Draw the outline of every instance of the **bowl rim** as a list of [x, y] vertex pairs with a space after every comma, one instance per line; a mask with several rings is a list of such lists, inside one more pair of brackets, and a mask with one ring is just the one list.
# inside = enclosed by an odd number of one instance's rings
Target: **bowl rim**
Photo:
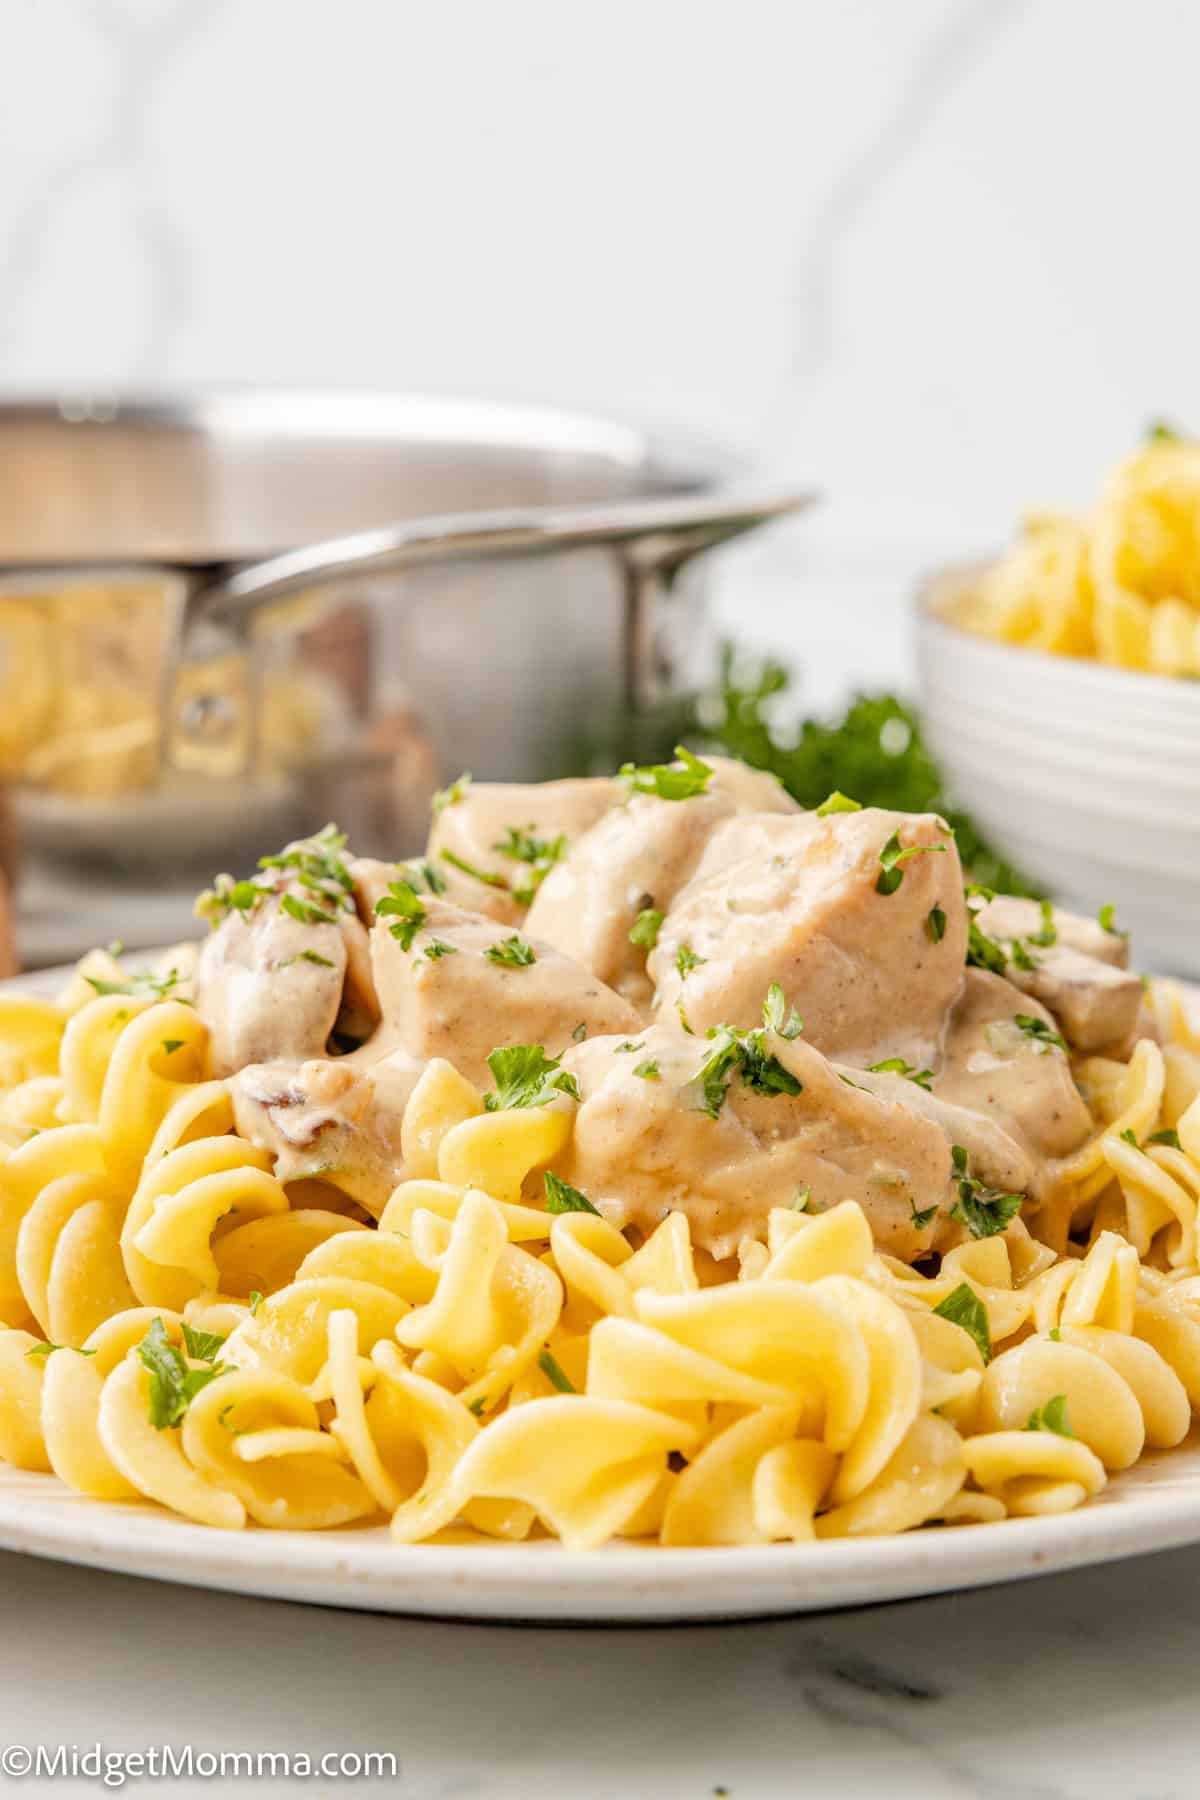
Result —
[[913, 596], [918, 628], [918, 639], [942, 637], [982, 656], [992, 654], [1030, 663], [1044, 673], [1105, 693], [1132, 697], [1139, 693], [1147, 701], [1178, 700], [1183, 708], [1200, 712], [1200, 681], [1103, 663], [1093, 659], [1057, 654], [1035, 647], [1011, 643], [968, 630], [941, 610], [936, 599], [953, 584], [962, 583], [994, 566], [1002, 553], [994, 552], [989, 555], [963, 558], [928, 569], [918, 580]]

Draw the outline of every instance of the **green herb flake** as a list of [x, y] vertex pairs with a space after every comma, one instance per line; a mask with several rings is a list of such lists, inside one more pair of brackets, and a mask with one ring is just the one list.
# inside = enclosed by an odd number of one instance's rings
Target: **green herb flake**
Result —
[[165, 1055], [170, 1055], [184, 1047], [185, 1040], [175, 1039], [163, 1039], [161, 1047]]
[[1165, 1128], [1150, 1135], [1146, 1141], [1147, 1145], [1160, 1145], [1179, 1150], [1181, 1146], [1178, 1131], [1174, 1128]]
[[1054, 920], [1054, 907], [1048, 899], [1043, 899], [1040, 903], [1041, 926], [1037, 932], [1029, 934], [1028, 942], [1039, 947], [1052, 947], [1057, 943], [1058, 935]]
[[646, 794], [670, 801], [683, 801], [705, 793], [713, 773], [712, 767], [697, 757], [684, 746], [676, 746], [674, 753], [676, 760], [674, 764], [636, 765], [626, 762], [618, 772], [630, 794]]
[[573, 1394], [578, 1392], [548, 1348], [544, 1349], [538, 1357], [538, 1367], [557, 1391], [564, 1394]]
[[[46, 1359], [57, 1350], [68, 1347], [64, 1345], [47, 1340], [43, 1340], [30, 1347], [26, 1352], [27, 1357], [34, 1360]], [[88, 1357], [96, 1355], [96, 1349], [78, 1349], [77, 1353]]]
[[550, 838], [540, 838], [534, 835], [532, 826], [527, 830], [511, 827], [507, 828], [504, 838], [493, 844], [494, 849], [511, 860], [527, 865], [527, 873], [513, 883], [514, 898], [522, 905], [530, 904], [551, 868], [565, 855], [568, 847], [568, 839], [564, 833]]
[[679, 947], [675, 959], [675, 967], [682, 979], [686, 979], [689, 973], [696, 968], [705, 964], [707, 959], [696, 954], [685, 944]]
[[336, 968], [335, 962], [310, 949], [307, 949], [285, 958], [275, 966], [276, 970], [284, 969], [298, 962], [304, 962], [316, 966], [332, 969]]
[[182, 1332], [186, 1354], [195, 1361], [214, 1362], [226, 1339], [224, 1335], [196, 1330], [185, 1322], [182, 1327]]
[[435, 937], [430, 940], [423, 948], [422, 953], [425, 958], [431, 961], [436, 961], [459, 952], [457, 947]]
[[649, 1080], [660, 1080], [660, 1070], [657, 1061], [653, 1059], [645, 1059], [634, 1067], [633, 1072], [634, 1076]]
[[1061, 1331], [1059, 1327], [1055, 1326], [1048, 1333], [1049, 1339], [1054, 1342], [1061, 1342]]
[[927, 935], [931, 942], [937, 943], [942, 941], [945, 935], [947, 921], [945, 912], [940, 906], [934, 906], [928, 913], [925, 927]]
[[910, 1221], [914, 1229], [921, 1231], [927, 1228], [939, 1210], [936, 1203], [932, 1206], [919, 1210], [913, 1206], [911, 1210]]
[[468, 1409], [476, 1419], [482, 1419], [487, 1408], [488, 1395], [479, 1395], [468, 1404]]
[[435, 819], [450, 806], [460, 803], [465, 797], [472, 784], [472, 775], [465, 770], [460, 776], [446, 787], [436, 791], [432, 799], [432, 813]]
[[938, 1305], [933, 1309], [934, 1313], [965, 1330], [976, 1344], [985, 1365], [991, 1360], [992, 1348], [987, 1310], [985, 1305], [968, 1283], [962, 1282]]
[[170, 1342], [163, 1320], [156, 1318], [138, 1347], [139, 1358], [149, 1374], [149, 1419], [156, 1429], [161, 1430], [179, 1425], [194, 1397], [206, 1386], [224, 1372], [224, 1366], [216, 1362], [203, 1369], [190, 1369], [182, 1352]]
[[547, 1058], [543, 1045], [516, 1045], [494, 1049], [486, 1059], [497, 1088], [484, 1096], [485, 1110], [494, 1111], [540, 1106], [552, 1103], [560, 1093], [579, 1100], [578, 1085], [574, 1076], [560, 1067], [560, 1059]]
[[1024, 1429], [1028, 1431], [1048, 1431], [1067, 1438], [1074, 1438], [1076, 1434], [1072, 1431], [1067, 1418], [1067, 1402], [1065, 1394], [1061, 1393], [1053, 1396], [1030, 1414]]
[[387, 894], [376, 902], [375, 913], [378, 918], [390, 918], [395, 921], [389, 926], [390, 933], [400, 944], [403, 951], [410, 952], [416, 932], [423, 926], [426, 919], [426, 910], [410, 883], [399, 880], [389, 883]]
[[659, 932], [665, 915], [662, 911], [651, 907], [646, 907], [639, 912], [635, 921], [628, 934], [629, 942], [634, 945], [651, 949], [657, 944]]
[[1004, 975], [1008, 966], [1008, 956], [1002, 944], [986, 935], [971, 913], [968, 917], [968, 937], [966, 955], [966, 965], [980, 968], [998, 975]]
[[1111, 903], [1107, 903], [1099, 909], [1098, 922], [1103, 930], [1108, 934], [1124, 938], [1129, 936], [1129, 932], [1121, 929], [1115, 924], [1115, 906]]
[[571, 1034], [573, 1043], [580, 1043], [586, 1040], [588, 1033], [587, 1025], [581, 1021], [575, 1028]]
[[926, 1091], [930, 1091], [935, 1072], [929, 1069], [918, 1069], [913, 1065], [909, 1065], [903, 1057], [897, 1056], [869, 1066], [868, 1072], [881, 1073], [894, 1073], [906, 1078]]
[[816, 816], [823, 817], [841, 813], [852, 813], [863, 809], [861, 804], [835, 789], [815, 810]]
[[446, 879], [429, 859], [415, 857], [407, 859], [399, 865], [403, 872], [403, 877], [416, 892], [425, 892], [436, 897], [445, 895], [448, 885]]
[[254, 1289], [249, 1293], [247, 1302], [251, 1316], [255, 1316], [263, 1300], [264, 1296], [260, 1290]]
[[807, 1183], [797, 1189], [790, 1204], [790, 1209], [800, 1213], [804, 1213], [810, 1211], [812, 1198], [811, 1188]]
[[1126, 1128], [1119, 1134], [1122, 1141], [1127, 1143], [1136, 1149], [1139, 1148], [1138, 1140], [1135, 1131], [1131, 1128]]
[[288, 916], [306, 925], [333, 924], [337, 922], [335, 913], [315, 903], [302, 899], [298, 896], [289, 892], [284, 892], [279, 899], [280, 909]]
[[482, 869], [471, 864], [451, 850], [444, 849], [439, 853], [443, 861], [480, 883], [496, 889], [507, 890], [508, 883], [503, 875]]
[[537, 960], [532, 946], [518, 933], [514, 933], [507, 938], [490, 946], [484, 952], [485, 957], [490, 961], [503, 967], [514, 968], [522, 968], [532, 966]]
[[886, 841], [879, 854], [880, 872], [875, 885], [876, 891], [883, 896], [890, 895], [900, 888], [904, 875], [903, 864], [913, 857], [928, 853], [945, 853], [947, 845], [914, 845], [906, 848], [901, 845], [899, 834], [896, 830]]
[[1026, 972], [1033, 972], [1037, 966], [1036, 961], [1030, 953], [1025, 943], [1019, 938], [1014, 938], [1009, 944], [1009, 954], [1015, 967]]
[[544, 1186], [547, 1212], [556, 1215], [577, 1212], [582, 1212], [600, 1216], [599, 1211], [584, 1194], [551, 1171], [545, 1171]]
[[1032, 1040], [1040, 1053], [1044, 1054], [1056, 1047], [1066, 1053], [1067, 1047], [1062, 1035], [1053, 1029], [1045, 1020], [1035, 1016], [1020, 1014], [1014, 1016], [1014, 1022], [1022, 1032]]
[[178, 971], [172, 968], [160, 976], [148, 971], [135, 972], [115, 981], [89, 976], [84, 978], [98, 996], [113, 996], [140, 997], [158, 1000], [174, 996], [172, 991], [182, 979]]
[[1019, 1212], [1025, 1197], [1022, 1193], [1001, 1191], [987, 1186], [969, 1174], [967, 1150], [956, 1143], [951, 1150], [954, 1183], [958, 1192], [958, 1198], [951, 1210], [951, 1217], [965, 1225], [973, 1238], [985, 1238], [1000, 1234]]
[[785, 993], [780, 983], [774, 981], [769, 987], [763, 1003], [762, 1013], [765, 1026], [787, 1041], [792, 1041], [803, 1032], [803, 1021], [795, 1008], [788, 1011]]

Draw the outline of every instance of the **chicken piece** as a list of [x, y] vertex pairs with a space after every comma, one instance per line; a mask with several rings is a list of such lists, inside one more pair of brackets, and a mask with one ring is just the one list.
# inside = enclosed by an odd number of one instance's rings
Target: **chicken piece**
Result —
[[1128, 967], [1129, 945], [1127, 936], [1103, 926], [1096, 920], [1054, 906], [1046, 913], [1041, 903], [1030, 899], [999, 894], [981, 909], [978, 920], [987, 935], [1006, 940], [1019, 938], [1036, 940], [1049, 923], [1059, 944], [1120, 968]]
[[642, 910], [666, 911], [677, 893], [691, 877], [718, 826], [741, 811], [788, 814], [798, 809], [775, 778], [725, 758], [707, 758], [713, 772], [706, 790], [682, 801], [638, 793], [608, 814], [573, 845], [566, 857], [549, 872], [532, 904], [527, 921], [529, 929], [587, 967], [640, 1010], [647, 1013], [654, 995], [644, 947], [630, 942], [630, 932]]
[[233, 1079], [232, 1092], [238, 1133], [276, 1156], [275, 1174], [282, 1183], [317, 1177], [340, 1190], [378, 1218], [403, 1172], [400, 1139], [404, 1112], [423, 1065], [400, 1049], [382, 1056], [367, 1050], [334, 1060], [310, 1060], [301, 1064], [277, 1062], [243, 1068]]
[[[649, 1233], [672, 1210], [686, 1213], [694, 1242], [720, 1260], [732, 1255], [743, 1237], [764, 1238], [770, 1208], [793, 1206], [799, 1197], [819, 1211], [850, 1198], [862, 1205], [880, 1249], [909, 1261], [959, 1241], [964, 1227], [951, 1217], [952, 1143], [967, 1148], [972, 1172], [988, 1183], [1023, 1191], [1035, 1174], [1029, 1159], [997, 1126], [946, 1105], [897, 1075], [850, 1076], [805, 1043], [766, 1033], [761, 1046], [799, 1087], [795, 1093], [751, 1087], [743, 1064], [712, 1075], [711, 1064], [731, 1039], [694, 1039], [662, 1025], [640, 1032], [632, 1049], [610, 1039], [586, 1042], [568, 1052], [563, 1063], [578, 1079], [582, 1101], [561, 1171], [613, 1224]], [[923, 1223], [915, 1216], [933, 1206], [938, 1212]]]
[[[195, 1005], [209, 1032], [210, 1059], [213, 1075], [226, 1076], [255, 1062], [324, 1056], [334, 1030], [361, 1039], [370, 1033], [378, 1019], [365, 930], [355, 913], [340, 910], [335, 923], [307, 922], [282, 910], [281, 898], [291, 887], [283, 882], [274, 890], [264, 890], [250, 911], [231, 909], [202, 945], [195, 972]], [[303, 889], [294, 890], [303, 902]]]
[[554, 1057], [585, 1035], [626, 1034], [639, 1028], [639, 1017], [630, 1006], [586, 969], [543, 941], [506, 933], [496, 921], [466, 912], [441, 899], [422, 897], [424, 916], [407, 949], [390, 931], [387, 917], [377, 922], [372, 935], [373, 958], [381, 1006], [388, 1028], [409, 1053], [423, 1060], [443, 1056], [474, 1084], [486, 1088], [492, 1082], [486, 1059], [494, 1048], [516, 1044], [540, 1044]]
[[[1002, 977], [972, 967], [966, 971], [964, 990], [950, 1017], [945, 1053], [933, 1087], [938, 1098], [993, 1117], [1038, 1158], [1064, 1157], [1082, 1143], [1093, 1130], [1093, 1120], [1073, 1080], [1067, 1055], [1054, 1044], [1055, 1024], [1049, 1013], [1039, 1002]], [[1021, 1028], [1017, 1018], [1038, 1023]]]
[[[864, 809], [854, 812], [737, 819], [716, 831], [695, 876], [668, 911], [648, 964], [661, 1015], [677, 1008], [695, 1033], [725, 1022], [743, 1030], [759, 1023], [765, 993], [775, 981], [804, 1020], [806, 1041], [833, 1058], [863, 1067], [899, 1055], [919, 1069], [934, 1064], [946, 1015], [962, 988], [967, 923], [958, 854], [951, 833], [938, 817]], [[895, 838], [907, 854], [888, 876], [881, 858]]]
[[443, 805], [433, 820], [426, 854], [446, 882], [445, 897], [460, 907], [511, 924], [519, 923], [545, 869], [626, 796], [624, 786], [614, 778], [557, 780], [535, 785], [488, 783], [465, 783], [460, 796]]
[[1104, 1050], [1126, 1057], [1137, 1032], [1142, 996], [1141, 978], [1122, 966], [1127, 950], [1126, 941], [1089, 920], [1056, 910], [1051, 915], [1057, 941], [1046, 947], [1035, 942], [1041, 923], [1040, 909], [1032, 902], [1000, 896], [980, 908], [975, 915], [980, 929], [1004, 948], [1020, 937], [1034, 967], [1023, 968], [1010, 958], [1005, 974], [1016, 987], [1040, 1001], [1054, 1016], [1067, 1041], [1079, 1051], [1094, 1053]]

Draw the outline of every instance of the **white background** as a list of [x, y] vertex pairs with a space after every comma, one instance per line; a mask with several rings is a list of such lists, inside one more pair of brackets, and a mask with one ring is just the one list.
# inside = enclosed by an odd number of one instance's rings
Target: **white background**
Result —
[[439, 389], [565, 403], [677, 423], [732, 442], [772, 472], [817, 480], [832, 500], [824, 516], [741, 563], [732, 604], [743, 631], [802, 660], [814, 699], [849, 683], [905, 679], [903, 589], [928, 557], [1003, 538], [1025, 501], [1081, 500], [1152, 415], [1200, 419], [1200, 361], [1193, 355], [1200, 256], [1192, 201], [1200, 11], [1181, 0], [407, 0], [6, 0], [0, 15], [0, 386], [42, 389], [241, 381]]

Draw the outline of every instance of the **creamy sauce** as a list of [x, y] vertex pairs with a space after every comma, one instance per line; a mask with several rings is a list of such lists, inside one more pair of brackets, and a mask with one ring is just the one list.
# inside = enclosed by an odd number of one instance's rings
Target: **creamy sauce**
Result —
[[[825, 817], [799, 813], [772, 779], [717, 759], [708, 791], [680, 802], [627, 793], [613, 780], [470, 789], [436, 821], [429, 851], [459, 845], [464, 860], [507, 879], [527, 868], [495, 849], [506, 829], [569, 840], [526, 913], [514, 954], [502, 954], [521, 911], [510, 894], [480, 882], [418, 897], [423, 916], [398, 937], [373, 908], [403, 867], [354, 861], [355, 907], [332, 924], [305, 924], [281, 911], [278, 891], [264, 896], [249, 917], [231, 913], [206, 942], [197, 967], [197, 1005], [211, 1032], [214, 1071], [231, 1075], [238, 1129], [274, 1153], [282, 1181], [326, 1180], [376, 1215], [404, 1173], [400, 1132], [406, 1105], [426, 1062], [444, 1056], [481, 1090], [492, 1086], [487, 1055], [504, 1044], [539, 1044], [577, 1077], [582, 1101], [560, 1171], [615, 1223], [648, 1232], [673, 1209], [687, 1213], [696, 1247], [723, 1260], [747, 1237], [762, 1239], [771, 1207], [859, 1201], [883, 1250], [909, 1261], [961, 1240], [951, 1147], [962, 1145], [975, 1181], [1040, 1201], [1055, 1168], [1094, 1128], [1055, 1032], [1076, 1049], [1128, 1045], [1136, 1028], [1141, 986], [1124, 968], [1125, 941], [1089, 921], [1055, 913], [1057, 940], [1010, 980], [965, 966], [967, 916], [955, 843], [938, 818], [867, 809]], [[796, 1093], [756, 1089], [736, 1048], [715, 1104], [697, 1080], [720, 1026], [757, 1031], [772, 983], [805, 1021], [802, 1037], [765, 1032], [761, 1048], [798, 1087]], [[979, 914], [987, 934], [1008, 943], [1043, 930], [1038, 906], [998, 899]], [[629, 942], [639, 912], [663, 914], [655, 946]], [[889, 848], [907, 850], [900, 881], [878, 889]], [[367, 1041], [343, 1055], [345, 1033]], [[899, 1057], [902, 1072], [871, 1068]]]

